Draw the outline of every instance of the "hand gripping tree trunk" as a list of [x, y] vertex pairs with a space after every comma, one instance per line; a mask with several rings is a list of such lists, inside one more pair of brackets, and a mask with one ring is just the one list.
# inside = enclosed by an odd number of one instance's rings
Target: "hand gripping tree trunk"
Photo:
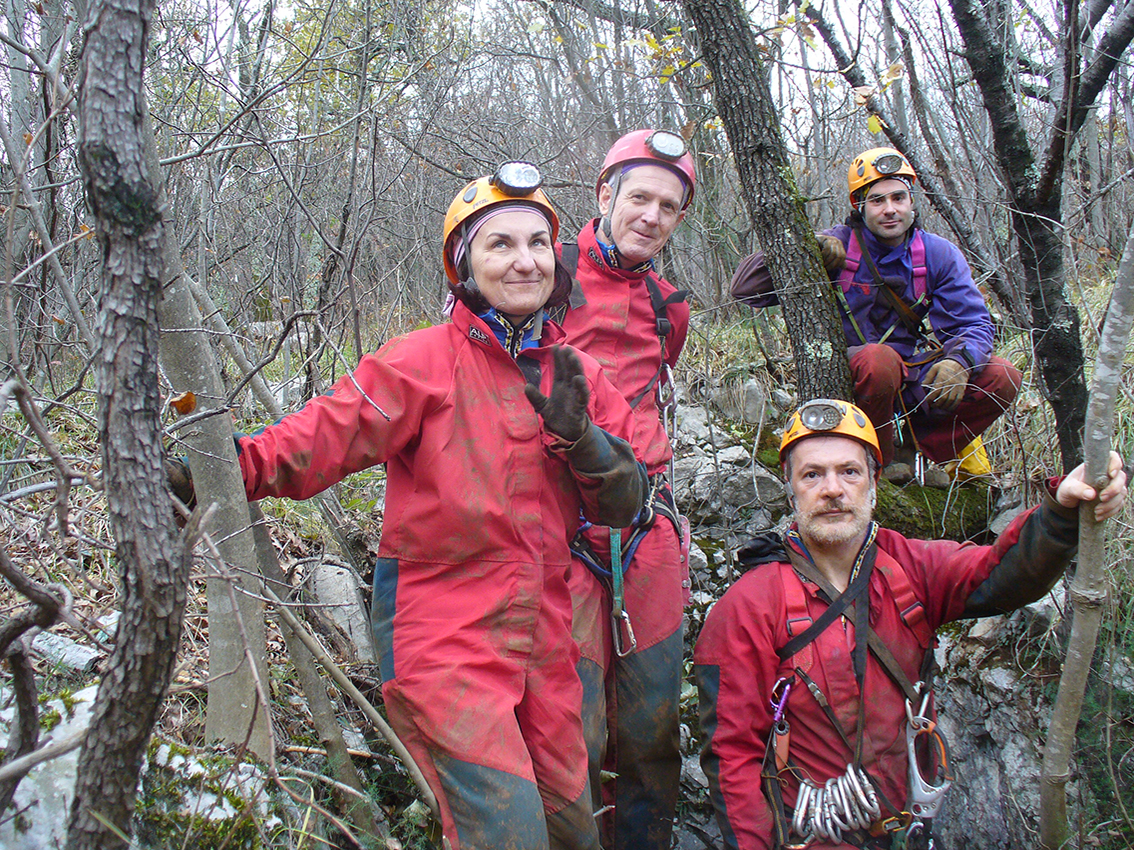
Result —
[[[1065, 787], [1069, 774], [1070, 757], [1104, 604], [1108, 593], [1103, 528], [1094, 518], [1093, 504], [1081, 503], [1079, 513], [1080, 526], [1078, 564], [1070, 589], [1073, 613], [1072, 630], [1044, 754], [1041, 791], [1040, 834], [1041, 848], [1051, 850], [1065, 846], [1068, 832]], [[1102, 332], [1088, 407], [1084, 447], [1087, 478], [1099, 492], [1106, 485], [1109, 456], [1113, 440], [1115, 404], [1126, 346], [1134, 319], [1134, 234], [1132, 230], [1123, 253]]]
[[685, 0], [686, 10], [695, 24], [701, 52], [714, 80], [717, 107], [730, 140], [744, 197], [782, 307], [795, 359], [800, 400], [821, 397], [853, 398], [845, 339], [835, 303], [834, 293], [821, 262], [819, 250], [788, 160], [763, 61], [759, 56], [748, 18], [737, 0]]
[[148, 27], [154, 8], [152, 0], [96, 0], [90, 6], [82, 59], [83, 75], [80, 115], [79, 160], [103, 258], [96, 363], [103, 476], [124, 606], [80, 758], [68, 832], [70, 850], [122, 847], [129, 832], [141, 761], [171, 675], [181, 631], [190, 561], [190, 547], [178, 538], [163, 470], [159, 410], [157, 305], [161, 290], [161, 214], [156, 191], [142, 153], [143, 75]]

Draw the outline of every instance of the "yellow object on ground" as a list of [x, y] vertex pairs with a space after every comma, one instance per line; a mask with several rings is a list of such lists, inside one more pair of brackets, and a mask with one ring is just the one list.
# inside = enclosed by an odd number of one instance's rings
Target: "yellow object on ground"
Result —
[[961, 452], [959, 461], [953, 461], [944, 466], [954, 480], [963, 480], [992, 474], [992, 467], [981, 437], [977, 435]]

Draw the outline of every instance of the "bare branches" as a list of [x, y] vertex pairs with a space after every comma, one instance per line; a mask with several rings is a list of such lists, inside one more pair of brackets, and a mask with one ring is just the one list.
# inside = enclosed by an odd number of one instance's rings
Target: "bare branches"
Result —
[[[1065, 787], [1070, 775], [1070, 760], [1103, 610], [1109, 591], [1102, 524], [1094, 519], [1094, 504], [1083, 502], [1079, 509], [1079, 559], [1070, 589], [1073, 612], [1072, 629], [1044, 753], [1041, 789], [1040, 847], [1051, 850], [1065, 846], [1068, 829]], [[1086, 480], [1100, 491], [1107, 480], [1107, 467], [1114, 438], [1115, 406], [1126, 348], [1134, 322], [1134, 231], [1131, 231], [1123, 254], [1099, 344], [1099, 351], [1091, 390], [1085, 444]]]

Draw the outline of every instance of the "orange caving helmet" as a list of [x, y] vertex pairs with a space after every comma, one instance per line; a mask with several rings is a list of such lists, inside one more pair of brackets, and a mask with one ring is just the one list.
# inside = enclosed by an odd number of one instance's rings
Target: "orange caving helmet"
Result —
[[911, 187], [917, 182], [917, 174], [906, 158], [897, 150], [887, 147], [879, 147], [862, 152], [852, 160], [848, 173], [848, 188], [852, 206], [858, 203], [856, 195], [873, 183], [888, 178], [905, 178]]
[[852, 438], [866, 445], [872, 452], [877, 462], [876, 476], [882, 467], [882, 455], [876, 431], [870, 420], [863, 411], [853, 404], [841, 400], [815, 399], [803, 405], [791, 416], [782, 438], [779, 451], [780, 464], [784, 463], [788, 449], [799, 440], [812, 436], [840, 435]]
[[443, 258], [446, 274], [453, 285], [461, 282], [454, 261], [454, 249], [462, 231], [461, 226], [487, 209], [500, 204], [529, 205], [543, 212], [550, 222], [552, 243], [558, 239], [559, 219], [547, 196], [540, 187], [542, 180], [538, 168], [531, 163], [515, 161], [502, 164], [494, 175], [481, 177], [467, 184], [451, 203], [445, 216], [443, 227]]

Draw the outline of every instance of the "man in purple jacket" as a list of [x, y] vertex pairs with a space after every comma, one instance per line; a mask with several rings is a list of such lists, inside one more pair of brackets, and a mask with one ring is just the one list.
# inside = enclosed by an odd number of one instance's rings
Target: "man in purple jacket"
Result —
[[[825, 266], [835, 286], [847, 343], [856, 404], [867, 413], [878, 432], [887, 479], [897, 477], [900, 463], [913, 463], [917, 449], [937, 464], [951, 461], [1007, 409], [1019, 390], [1021, 373], [1005, 360], [992, 355], [994, 325], [961, 250], [947, 240], [919, 228], [912, 192], [918, 176], [903, 155], [891, 148], [876, 148], [858, 155], [849, 167], [848, 182], [852, 211], [845, 223], [818, 235]], [[730, 284], [733, 296], [756, 308], [779, 303], [761, 252], [745, 258]], [[912, 434], [913, 445], [900, 433], [895, 447], [895, 420], [904, 417]]]

